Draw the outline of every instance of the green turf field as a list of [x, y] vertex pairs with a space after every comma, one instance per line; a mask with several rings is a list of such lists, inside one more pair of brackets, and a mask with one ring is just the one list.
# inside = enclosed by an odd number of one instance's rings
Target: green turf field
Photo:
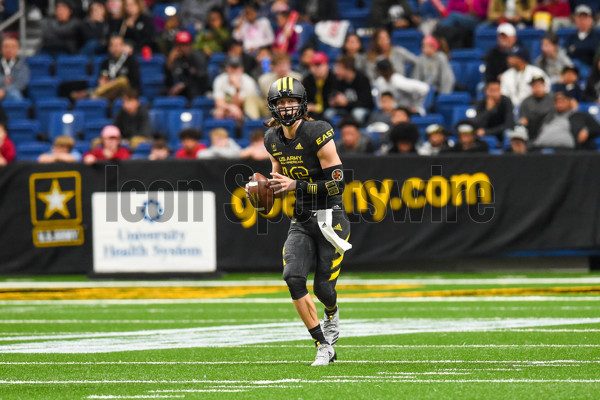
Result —
[[0, 278], [0, 399], [221, 399], [225, 398], [330, 399], [585, 399], [600, 398], [600, 274], [345, 274], [338, 283], [340, 297], [341, 337], [336, 347], [339, 360], [328, 367], [310, 367], [316, 353], [308, 334], [296, 315], [286, 288], [276, 275], [230, 275], [219, 281], [90, 281], [82, 277], [24, 278]]

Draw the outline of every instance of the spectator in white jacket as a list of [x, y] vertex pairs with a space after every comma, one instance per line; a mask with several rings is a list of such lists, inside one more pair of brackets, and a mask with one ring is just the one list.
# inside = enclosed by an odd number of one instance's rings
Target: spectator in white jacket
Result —
[[523, 100], [532, 94], [530, 83], [534, 76], [542, 76], [546, 84], [547, 93], [551, 91], [551, 81], [547, 74], [540, 68], [529, 64], [529, 55], [526, 49], [522, 47], [516, 47], [509, 53], [507, 61], [510, 68], [502, 74], [501, 83], [501, 91], [502, 95], [509, 97], [515, 106], [520, 106]]
[[399, 73], [395, 73], [391, 63], [388, 59], [384, 59], [377, 62], [377, 70], [378, 76], [374, 84], [380, 94], [386, 92], [392, 92], [396, 105], [406, 107], [413, 112], [424, 114], [424, 102], [426, 97], [430, 90], [430, 86], [424, 82], [414, 79], [407, 78]]

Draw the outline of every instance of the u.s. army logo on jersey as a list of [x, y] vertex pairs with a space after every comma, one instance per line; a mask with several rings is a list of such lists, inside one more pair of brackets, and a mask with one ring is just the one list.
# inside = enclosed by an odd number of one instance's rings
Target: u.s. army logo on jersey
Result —
[[276, 143], [272, 142], [274, 143], [271, 143], [271, 147], [273, 152], [276, 152], [277, 150], [277, 148]]
[[36, 247], [51, 247], [81, 245], [84, 241], [83, 229], [81, 224], [82, 216], [81, 174], [77, 171], [65, 171], [63, 172], [35, 173], [30, 176], [29, 182], [31, 215], [33, 242]]
[[298, 144], [295, 148], [295, 150], [303, 150], [303, 148], [301, 144], [302, 143], [298, 143]]

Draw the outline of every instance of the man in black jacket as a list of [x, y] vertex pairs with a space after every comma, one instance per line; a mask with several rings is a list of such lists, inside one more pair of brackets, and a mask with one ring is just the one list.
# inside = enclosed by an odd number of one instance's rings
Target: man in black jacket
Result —
[[125, 51], [125, 44], [123, 38], [119, 36], [112, 36], [109, 42], [109, 57], [102, 62], [100, 68], [100, 76], [98, 82], [98, 87], [92, 97], [104, 97], [113, 100], [118, 97], [126, 90], [130, 88], [135, 89], [139, 91], [141, 86], [139, 65], [134, 56], [128, 55]]
[[210, 86], [208, 70], [208, 61], [206, 56], [203, 52], [192, 50], [192, 38], [189, 32], [185, 31], [180, 31], [175, 36], [175, 46], [171, 51], [166, 62], [167, 76], [167, 83], [169, 88], [168, 95], [173, 96], [182, 95], [186, 97], [191, 101], [196, 96], [204, 95]]
[[330, 109], [324, 115], [328, 118], [332, 118], [330, 113], [343, 116], [350, 113], [354, 119], [363, 124], [369, 114], [374, 109], [374, 104], [372, 95], [370, 82], [366, 75], [355, 69], [354, 60], [352, 56], [343, 55], [338, 58], [334, 66], [334, 74], [336, 77], [334, 96], [329, 100]]
[[507, 97], [501, 94], [500, 83], [498, 80], [493, 80], [486, 83], [485, 97], [476, 103], [475, 108], [477, 114], [474, 120], [475, 124], [479, 127], [477, 131], [477, 136], [495, 136], [502, 141], [502, 135], [505, 130], [513, 128], [514, 124], [513, 106], [511, 100]]
[[497, 41], [498, 45], [489, 51], [484, 57], [484, 61], [486, 66], [485, 77], [485, 81], [496, 80], [500, 80], [500, 75], [508, 69], [507, 57], [516, 47], [523, 47], [522, 43], [517, 39], [516, 30], [510, 23], [503, 23], [498, 26], [497, 33]]
[[600, 33], [594, 30], [594, 21], [591, 8], [583, 3], [575, 8], [575, 23], [577, 27], [577, 31], [568, 36], [565, 43], [565, 47], [568, 55], [571, 59], [578, 60], [589, 66], [593, 64], [594, 55], [600, 41]]

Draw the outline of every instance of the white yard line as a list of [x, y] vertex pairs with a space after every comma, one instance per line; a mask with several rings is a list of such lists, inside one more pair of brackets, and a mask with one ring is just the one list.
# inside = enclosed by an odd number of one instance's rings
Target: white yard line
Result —
[[[148, 281], [84, 281], [80, 282], [66, 281], [50, 281], [46, 282], [32, 281], [10, 281], [0, 282], [0, 289], [7, 289], [56, 288], [93, 288], [116, 287], [236, 287], [279, 286], [286, 287], [282, 279], [268, 279], [266, 280], [202, 280], [192, 281], [188, 280]], [[461, 278], [457, 279], [429, 278], [385, 279], [338, 279], [338, 285], [479, 285], [539, 284], [600, 284], [600, 277], [531, 278], [527, 277], [507, 277], [503, 278]]]
[[[291, 304], [291, 300], [287, 298], [214, 298], [212, 299], [101, 299], [79, 300], [1, 300], [0, 305], [80, 305], [84, 306], [109, 305], [139, 305], [162, 304]], [[600, 302], [600, 296], [479, 296], [415, 297], [398, 297], [380, 298], [364, 297], [350, 298], [340, 294], [338, 299], [341, 304], [356, 303], [428, 303], [437, 302], [441, 303], [474, 302], [592, 302]]]

